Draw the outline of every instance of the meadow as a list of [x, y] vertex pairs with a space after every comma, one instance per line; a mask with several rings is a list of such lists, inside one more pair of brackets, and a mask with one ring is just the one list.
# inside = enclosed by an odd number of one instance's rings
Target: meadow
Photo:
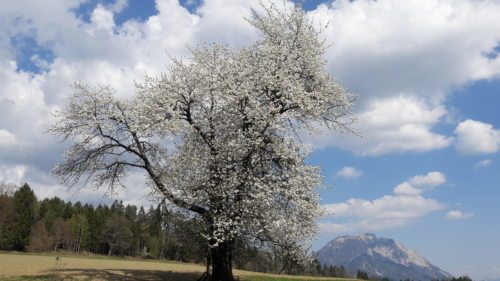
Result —
[[[143, 280], [148, 281], [160, 280], [169, 281], [196, 281], [204, 271], [204, 266], [196, 264], [127, 258], [111, 258], [104, 256], [83, 256], [46, 254], [36, 255], [20, 253], [0, 253], [0, 281], [26, 281], [30, 280], [51, 281], [74, 280], [133, 281]], [[276, 275], [247, 271], [235, 270], [234, 274], [242, 281], [264, 281], [325, 280], [338, 281], [346, 279], [320, 277]]]

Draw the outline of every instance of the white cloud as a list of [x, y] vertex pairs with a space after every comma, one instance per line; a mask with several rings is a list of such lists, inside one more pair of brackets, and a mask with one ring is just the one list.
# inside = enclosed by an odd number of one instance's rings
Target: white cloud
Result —
[[394, 189], [394, 193], [398, 195], [410, 195], [408, 196], [420, 195], [422, 192], [422, 190], [414, 187], [409, 183], [408, 182], [404, 182], [400, 184]]
[[428, 173], [425, 175], [417, 175], [410, 178], [406, 181], [400, 184], [394, 189], [394, 193], [398, 195], [409, 195], [407, 196], [420, 195], [424, 191], [426, 191], [421, 188], [431, 187], [429, 188], [434, 187], [442, 185], [446, 182], [446, 177], [442, 172], [433, 171]]
[[474, 214], [472, 213], [465, 213], [461, 211], [457, 210], [452, 210], [448, 212], [447, 211], [446, 217], [447, 219], [454, 220], [466, 220], [474, 217]]
[[407, 1], [384, 0], [380, 1], [334, 1], [329, 5], [324, 4], [311, 13], [323, 22], [331, 21], [325, 36], [335, 44], [327, 52], [331, 70], [353, 91], [366, 95], [379, 97], [405, 93], [429, 97], [443, 96], [449, 93], [451, 87], [461, 85], [473, 80], [496, 77], [500, 74], [500, 57], [489, 58], [484, 54], [492, 52], [500, 40], [500, 28], [498, 17], [500, 6], [496, 1], [469, 1], [413, 0]]
[[444, 175], [438, 172], [431, 172], [424, 176], [416, 176], [398, 185], [394, 189], [394, 195], [385, 195], [379, 198], [372, 200], [358, 199], [352, 198], [344, 202], [323, 205], [327, 216], [320, 222], [320, 230], [325, 233], [340, 233], [366, 231], [373, 231], [403, 226], [432, 212], [440, 210], [444, 208], [444, 204], [430, 198], [425, 198], [421, 194], [425, 191], [412, 186], [411, 181], [415, 182], [419, 186], [434, 186], [445, 183], [445, 179]]
[[[349, 222], [345, 223], [336, 223], [326, 222], [320, 223], [322, 230], [329, 232], [333, 232], [341, 230], [364, 231], [371, 231], [397, 227], [403, 226], [432, 212], [443, 209], [444, 205], [433, 199], [425, 198], [419, 195], [413, 196], [406, 196], [400, 195], [387, 195], [373, 200], [355, 199], [349, 199], [345, 202], [325, 205], [324, 208], [331, 215], [331, 219], [336, 219], [338, 220], [348, 218]], [[328, 226], [335, 226], [329, 229]]]
[[4, 149], [10, 146], [12, 146], [16, 144], [17, 142], [15, 135], [4, 129], [0, 129], [0, 148], [2, 148], [3, 146]]
[[109, 6], [109, 10], [110, 10], [114, 13], [119, 13], [123, 11], [128, 5], [128, 0], [116, 0], [116, 2], [115, 2]]
[[344, 167], [336, 173], [336, 177], [340, 177], [346, 179], [354, 179], [360, 177], [362, 174], [363, 173], [359, 170], [353, 167], [345, 166], [347, 167]]
[[334, 233], [336, 234], [353, 232], [356, 231], [356, 227], [346, 224], [336, 223], [326, 222], [323, 222], [319, 223], [319, 229], [320, 233]]
[[251, 17], [250, 7], [256, 8], [257, 10], [261, 10], [257, 0], [234, 0], [229, 2], [224, 0], [211, 0], [209, 1], [204, 1], [202, 6], [198, 8], [197, 12], [200, 17], [198, 26], [199, 30], [196, 35], [198, 41], [205, 41], [209, 42], [214, 41], [227, 43], [233, 46], [245, 46], [249, 43], [257, 40], [257, 34], [255, 30], [245, 19]]
[[498, 152], [500, 149], [500, 130], [496, 129], [490, 124], [468, 119], [458, 124], [457, 128], [455, 130], [455, 134], [457, 135], [457, 139], [455, 145], [458, 151], [464, 154], [489, 154]]
[[486, 159], [482, 160], [476, 163], [474, 166], [475, 169], [478, 169], [490, 166], [491, 165], [493, 161], [489, 159]]
[[334, 1], [329, 4], [323, 4], [310, 14], [323, 23], [331, 21], [324, 35], [333, 45], [326, 53], [331, 71], [350, 91], [360, 95], [356, 107], [362, 139], [346, 138], [329, 135], [315, 141], [319, 147], [336, 146], [361, 155], [380, 155], [404, 152], [425, 152], [446, 147], [451, 144], [452, 138], [433, 132], [433, 127], [448, 119], [445, 102], [453, 89], [481, 79], [499, 78], [500, 74], [500, 56], [486, 56], [494, 52], [500, 41], [500, 25], [498, 19], [500, 3], [492, 1], [461, 1], [417, 0], [409, 1], [384, 0], [380, 1]]
[[422, 187], [428, 186], [433, 187], [441, 185], [445, 183], [446, 183], [446, 177], [443, 173], [435, 171], [431, 172], [430, 172], [425, 175], [418, 175], [413, 177], [409, 179], [409, 183], [415, 186]]
[[146, 185], [146, 181], [143, 173], [137, 172], [133, 172], [122, 182], [126, 185], [118, 189], [111, 193], [104, 188], [100, 189], [87, 188], [83, 189], [68, 189], [60, 185], [56, 186], [50, 185], [34, 185], [33, 187], [35, 191], [40, 191], [45, 194], [50, 193], [43, 196], [45, 197], [57, 196], [72, 201], [78, 200], [86, 202], [90, 202], [96, 204], [109, 204], [115, 200], [123, 201], [125, 205], [128, 204], [133, 204], [137, 206], [141, 206], [157, 205], [159, 202], [150, 196], [151, 188]]
[[101, 5], [99, 4], [93, 11], [91, 17], [91, 22], [95, 25], [96, 29], [102, 29], [111, 32], [115, 26], [115, 24], [113, 16], [113, 12], [107, 9]]
[[308, 139], [311, 144], [316, 147], [324, 147], [334, 145], [350, 151], [356, 154], [363, 155], [377, 156], [394, 153], [411, 152], [425, 152], [446, 147], [451, 144], [451, 138], [432, 132], [432, 128], [436, 125], [446, 116], [447, 112], [445, 108], [439, 105], [435, 106], [429, 104], [424, 101], [412, 97], [401, 96], [374, 101], [368, 105], [365, 111], [357, 114], [358, 119], [357, 130], [363, 137], [349, 136], [340, 136], [337, 134], [327, 134], [313, 137]]
[[441, 205], [436, 201], [432, 199], [427, 199], [420, 196], [402, 196], [384, 195], [383, 197], [372, 200], [356, 199], [348, 199], [346, 202], [342, 203], [326, 205], [325, 208], [328, 213], [331, 213], [335, 216], [352, 216], [364, 218], [372, 217], [379, 219], [393, 219], [397, 220], [401, 219], [405, 220], [408, 219], [417, 218], [433, 210], [440, 209]]
[[151, 188], [146, 183], [143, 173], [133, 172], [122, 182], [126, 185], [119, 188], [111, 193], [106, 188], [96, 189], [91, 186], [84, 188], [77, 186], [70, 188], [54, 182], [54, 179], [45, 171], [41, 171], [32, 166], [18, 165], [0, 165], [0, 182], [12, 183], [17, 186], [27, 182], [33, 190], [39, 199], [51, 198], [56, 196], [64, 200], [88, 202], [94, 204], [110, 204], [115, 200], [121, 200], [126, 204], [132, 204], [140, 206], [146, 206], [158, 204], [158, 200], [150, 196]]
[[6, 166], [8, 165], [0, 165], [0, 182], [8, 182], [13, 183], [18, 185], [21, 184], [24, 178], [26, 171], [26, 167], [22, 165]]

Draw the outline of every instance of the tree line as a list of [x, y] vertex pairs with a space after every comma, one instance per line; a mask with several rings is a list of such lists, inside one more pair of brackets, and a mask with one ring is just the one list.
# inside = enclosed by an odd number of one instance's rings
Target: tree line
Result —
[[109, 206], [101, 204], [97, 206], [87, 204], [67, 202], [57, 197], [38, 200], [29, 185], [25, 184], [15, 191], [4, 184], [0, 192], [0, 250], [28, 251], [33, 252], [62, 251], [78, 253], [84, 252], [98, 254], [129, 256], [138, 256], [150, 258], [163, 258], [182, 261], [200, 262], [205, 256], [198, 254], [204, 251], [204, 241], [197, 235], [200, 222], [196, 219], [167, 209], [164, 205], [152, 206], [147, 210], [143, 206], [125, 205], [120, 201], [116, 201]]

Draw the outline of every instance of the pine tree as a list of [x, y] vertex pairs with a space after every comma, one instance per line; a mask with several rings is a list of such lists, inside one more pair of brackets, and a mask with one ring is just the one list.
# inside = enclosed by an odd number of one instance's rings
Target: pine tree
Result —
[[17, 250], [21, 251], [25, 251], [29, 243], [29, 239], [32, 227], [35, 221], [36, 217], [36, 209], [37, 199], [34, 193], [30, 187], [26, 182], [19, 190], [14, 193], [14, 206], [16, 218], [17, 223], [14, 228], [13, 247]]
[[15, 212], [13, 198], [6, 194], [1, 194], [0, 197], [0, 250], [11, 250], [13, 247], [12, 243], [14, 240], [14, 227], [16, 220], [15, 216], [16, 214]]

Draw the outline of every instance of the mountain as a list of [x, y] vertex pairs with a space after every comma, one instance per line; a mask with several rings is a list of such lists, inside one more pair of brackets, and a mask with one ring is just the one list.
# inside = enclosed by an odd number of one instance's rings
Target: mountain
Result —
[[451, 275], [432, 264], [413, 250], [409, 249], [393, 239], [383, 238], [379, 238], [370, 233], [367, 233], [356, 236], [341, 236], [331, 241], [314, 254], [321, 264], [331, 265], [344, 266], [348, 272], [355, 273], [358, 269], [367, 272], [370, 277], [387, 277], [394, 280], [402, 280], [406, 279], [419, 280], [429, 280], [436, 279], [451, 278]]

